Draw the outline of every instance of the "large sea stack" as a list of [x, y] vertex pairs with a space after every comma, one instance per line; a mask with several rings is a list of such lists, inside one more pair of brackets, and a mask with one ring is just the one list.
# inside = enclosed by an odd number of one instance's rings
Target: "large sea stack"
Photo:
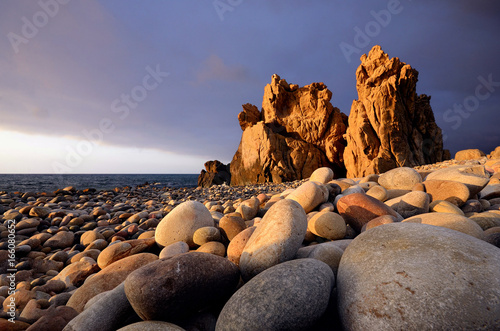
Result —
[[416, 95], [416, 85], [418, 78], [418, 72], [409, 65], [396, 58], [390, 59], [388, 55], [381, 50], [380, 46], [375, 46], [368, 54], [361, 57], [361, 64], [356, 71], [358, 99], [353, 102], [348, 122], [349, 126], [346, 134], [347, 146], [344, 153], [344, 160], [347, 171], [347, 177], [352, 178], [374, 173], [382, 173], [391, 169], [404, 166], [411, 167], [443, 161], [443, 143], [441, 130], [437, 125], [429, 102], [431, 97], [424, 95]]
[[325, 166], [333, 168], [336, 174], [345, 174], [345, 168], [343, 164], [343, 155], [345, 144], [343, 136], [346, 132], [347, 116], [341, 113], [339, 109], [332, 106], [330, 102], [332, 94], [323, 83], [314, 83], [301, 88], [297, 85], [288, 83], [277, 75], [273, 75], [271, 84], [266, 85], [263, 100], [261, 112], [254, 106], [249, 104], [243, 105], [243, 111], [238, 116], [243, 133], [239, 147], [231, 162], [231, 185], [242, 185], [254, 183], [272, 182], [277, 183], [299, 179], [308, 178], [315, 169]]

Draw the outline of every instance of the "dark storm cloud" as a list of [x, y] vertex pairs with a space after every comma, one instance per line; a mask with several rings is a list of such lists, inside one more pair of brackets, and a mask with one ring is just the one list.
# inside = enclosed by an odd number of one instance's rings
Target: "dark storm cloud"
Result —
[[[242, 134], [236, 118], [242, 104], [249, 102], [261, 106], [263, 89], [275, 72], [292, 83], [303, 85], [323, 81], [333, 92], [332, 103], [347, 114], [356, 95], [355, 72], [361, 55], [377, 43], [392, 57], [397, 57], [420, 71], [417, 92], [432, 95], [431, 103], [438, 123], [448, 136], [444, 145], [454, 151], [460, 148], [477, 147], [488, 152], [500, 142], [496, 125], [500, 87], [495, 87], [488, 98], [481, 101], [475, 110], [462, 115], [455, 112], [453, 107], [475, 93], [479, 77], [492, 76], [495, 82], [500, 81], [500, 74], [497, 57], [499, 53], [500, 4], [492, 1], [399, 1], [400, 12], [391, 15], [389, 22], [348, 60], [340, 47], [342, 42], [355, 45], [356, 28], [364, 29], [368, 23], [376, 21], [374, 14], [388, 9], [393, 1], [340, 1], [245, 1], [220, 17], [210, 1], [186, 4], [179, 2], [96, 1], [72, 2], [59, 8], [59, 12], [28, 43], [19, 45], [19, 53], [14, 52], [7, 36], [10, 31], [21, 35], [22, 17], [30, 19], [40, 8], [36, 2], [2, 2], [0, 10], [0, 75], [0, 128], [59, 136], [85, 137], [84, 133], [97, 129], [102, 118], [112, 120], [115, 130], [102, 136], [105, 145], [148, 147], [230, 161]], [[157, 68], [169, 74], [134, 107], [127, 106], [121, 97], [139, 89], [148, 73], [147, 68]], [[129, 108], [126, 116], [111, 105], [118, 99], [118, 106]]]

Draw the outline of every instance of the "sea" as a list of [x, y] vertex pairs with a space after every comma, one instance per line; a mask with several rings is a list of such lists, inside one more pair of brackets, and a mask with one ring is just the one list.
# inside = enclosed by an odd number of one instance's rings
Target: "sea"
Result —
[[191, 188], [197, 186], [198, 174], [64, 174], [60, 175], [56, 174], [0, 174], [0, 191], [13, 192], [17, 191], [22, 192], [50, 192], [70, 186], [74, 187], [78, 190], [93, 188], [97, 190], [108, 190], [117, 187], [122, 187], [126, 186], [133, 187], [147, 183], [155, 186], [162, 187], [179, 188], [184, 187]]

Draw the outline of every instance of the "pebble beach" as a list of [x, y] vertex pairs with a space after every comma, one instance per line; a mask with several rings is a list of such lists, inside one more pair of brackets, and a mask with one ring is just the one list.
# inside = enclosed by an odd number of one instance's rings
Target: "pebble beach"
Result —
[[295, 330], [425, 330], [500, 330], [500, 159], [489, 156], [463, 160], [453, 160], [412, 168], [396, 168], [383, 174], [351, 179], [335, 179], [331, 168], [319, 168], [306, 180], [277, 184], [234, 186], [221, 185], [208, 188], [163, 188], [151, 185], [100, 190], [66, 187], [53, 192], [0, 192], [0, 303], [3, 307], [0, 319], [1, 330]]

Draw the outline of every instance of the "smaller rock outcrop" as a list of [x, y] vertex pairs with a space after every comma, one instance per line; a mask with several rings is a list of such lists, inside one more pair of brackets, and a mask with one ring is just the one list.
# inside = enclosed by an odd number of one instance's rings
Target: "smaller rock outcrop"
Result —
[[210, 187], [214, 185], [220, 185], [225, 184], [229, 185], [231, 181], [230, 164], [226, 165], [217, 160], [204, 162], [205, 170], [202, 170], [198, 178], [198, 186], [205, 187]]

